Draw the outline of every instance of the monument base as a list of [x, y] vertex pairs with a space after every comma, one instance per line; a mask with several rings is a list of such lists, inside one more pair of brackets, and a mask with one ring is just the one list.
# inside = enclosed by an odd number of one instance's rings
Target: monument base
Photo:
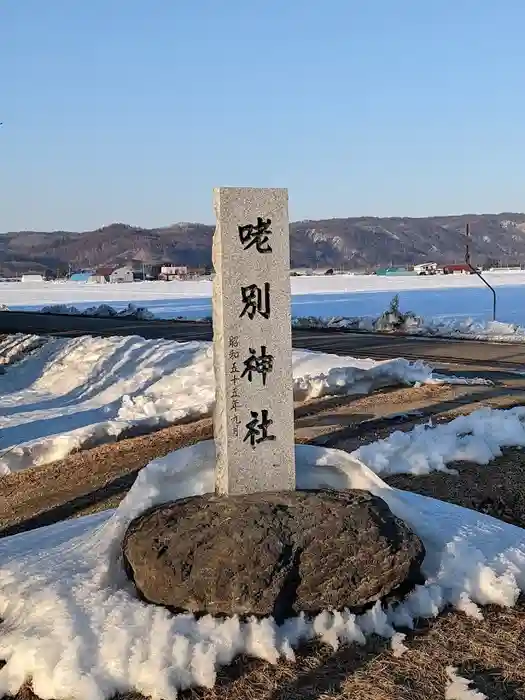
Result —
[[423, 583], [420, 567], [425, 555], [423, 543], [402, 521], [395, 517], [382, 499], [362, 490], [298, 490], [292, 491], [224, 496], [209, 494], [171, 502], [150, 509], [130, 523], [123, 542], [123, 554], [126, 571], [143, 600], [179, 612], [220, 616], [273, 616], [278, 623], [301, 612], [314, 615], [326, 609], [351, 611], [359, 615], [380, 600], [387, 603], [405, 596], [416, 584]]

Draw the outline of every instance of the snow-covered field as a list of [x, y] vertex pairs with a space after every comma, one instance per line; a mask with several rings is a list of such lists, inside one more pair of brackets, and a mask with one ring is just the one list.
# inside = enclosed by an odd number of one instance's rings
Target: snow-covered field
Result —
[[[385, 310], [394, 294], [399, 293], [402, 308], [412, 310], [419, 316], [441, 320], [472, 318], [477, 321], [490, 320], [492, 310], [492, 295], [475, 275], [420, 276], [390, 277], [351, 275], [298, 277], [292, 278], [292, 313], [294, 317], [378, 316]], [[81, 309], [106, 303], [120, 310], [130, 303], [146, 306], [158, 318], [173, 318], [179, 316], [190, 318], [211, 317], [211, 281], [175, 282], [150, 282], [115, 285], [101, 285], [69, 282], [32, 284], [0, 283], [0, 303], [14, 309], [37, 309], [54, 304], [75, 305]], [[525, 326], [525, 306], [521, 301], [525, 283], [525, 272], [488, 272], [485, 276], [498, 290], [498, 320]]]
[[[86, 336], [74, 339], [51, 339], [0, 376], [0, 475], [63, 458], [76, 449], [113, 440], [130, 428], [147, 430], [201, 417], [211, 413], [214, 401], [214, 382], [211, 343], [146, 340], [138, 337], [100, 338]], [[383, 362], [295, 350], [293, 354], [294, 394], [296, 401], [340, 394], [365, 394], [386, 386], [417, 383], [466, 382], [460, 378], [434, 376], [430, 367], [422, 362], [410, 362], [402, 358]], [[16, 339], [9, 338], [0, 343], [0, 356], [16, 358]], [[34, 337], [21, 336], [17, 339], [22, 347], [30, 347], [39, 341]]]
[[[31, 677], [34, 693], [44, 698], [104, 699], [132, 689], [154, 698], [175, 698], [178, 689], [214, 685], [217, 669], [242, 653], [275, 663], [282, 657], [293, 660], [295, 645], [316, 636], [336, 649], [340, 643], [362, 643], [371, 632], [392, 640], [392, 654], [407, 653], [396, 627], [411, 627], [415, 617], [435, 617], [448, 603], [478, 620], [483, 615], [479, 605], [513, 606], [525, 585], [525, 531], [477, 512], [388, 486], [378, 475], [403, 471], [418, 473], [425, 469], [444, 468], [449, 461], [466, 457], [485, 465], [505, 446], [525, 446], [525, 408], [498, 411], [486, 409], [444, 426], [417, 428], [402, 439], [394, 435], [352, 455], [337, 450], [296, 445], [297, 482], [299, 488], [365, 489], [384, 499], [396, 515], [404, 520], [424, 541], [427, 553], [423, 566], [426, 583], [418, 587], [398, 606], [382, 610], [379, 604], [359, 618], [347, 612], [325, 612], [313, 619], [298, 617], [277, 627], [271, 619], [241, 621], [237, 618], [218, 619], [169, 614], [165, 609], [139, 602], [123, 572], [120, 551], [123, 535], [130, 520], [152, 505], [213, 490], [215, 458], [214, 442], [204, 442], [155, 461], [141, 471], [134, 485], [118, 509], [76, 519], [0, 540], [0, 617], [4, 620], [0, 648], [0, 657], [8, 662], [0, 671], [0, 694], [15, 694]], [[447, 698], [466, 691], [465, 684], [450, 668]]]

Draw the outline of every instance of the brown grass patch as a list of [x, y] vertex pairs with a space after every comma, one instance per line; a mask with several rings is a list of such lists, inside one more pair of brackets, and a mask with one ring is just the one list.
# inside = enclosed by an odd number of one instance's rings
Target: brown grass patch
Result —
[[465, 462], [448, 465], [458, 470], [458, 475], [436, 472], [421, 476], [402, 475], [388, 476], [384, 480], [394, 487], [415, 492], [485, 513], [525, 529], [525, 451], [515, 448], [504, 451], [504, 455], [494, 460], [487, 465], [477, 465]]

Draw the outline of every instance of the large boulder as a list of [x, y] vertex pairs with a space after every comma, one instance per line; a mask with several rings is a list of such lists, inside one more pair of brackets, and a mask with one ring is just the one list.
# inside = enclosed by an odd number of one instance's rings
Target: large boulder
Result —
[[176, 612], [189, 611], [197, 614], [273, 616], [280, 621], [301, 611], [313, 614], [325, 609], [348, 609], [361, 613], [378, 600], [401, 596], [422, 580], [419, 568], [425, 554], [422, 542], [404, 523], [393, 515], [384, 501], [368, 492], [351, 490], [341, 491], [318, 490], [254, 494], [224, 497], [209, 494], [185, 499], [152, 508], [131, 522], [123, 542], [123, 554], [126, 571], [144, 600], [167, 607]]

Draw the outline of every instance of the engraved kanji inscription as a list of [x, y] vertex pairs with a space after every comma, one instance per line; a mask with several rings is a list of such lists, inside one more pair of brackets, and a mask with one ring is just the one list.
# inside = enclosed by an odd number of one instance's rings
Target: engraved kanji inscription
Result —
[[244, 307], [240, 314], [240, 318], [246, 315], [251, 321], [257, 313], [266, 319], [270, 319], [270, 285], [267, 281], [262, 289], [256, 284], [249, 285], [245, 287], [241, 287], [241, 296]]
[[256, 349], [252, 348], [249, 349], [250, 355], [244, 362], [244, 370], [241, 375], [241, 379], [245, 377], [252, 383], [254, 373], [261, 375], [263, 386], [266, 386], [267, 375], [273, 371], [274, 356], [266, 352], [266, 346], [261, 346], [260, 355], [257, 355]]
[[238, 227], [239, 235], [240, 240], [246, 251], [254, 245], [258, 253], [264, 254], [271, 253], [273, 249], [269, 243], [271, 232], [270, 228], [272, 221], [268, 218], [264, 221], [262, 217], [257, 217], [257, 225], [249, 224]]
[[255, 449], [257, 445], [265, 441], [273, 441], [276, 439], [275, 435], [269, 434], [268, 430], [274, 421], [268, 418], [268, 410], [264, 409], [261, 412], [261, 418], [259, 421], [259, 413], [256, 411], [251, 411], [252, 420], [247, 423], [246, 426], [247, 431], [245, 436], [243, 442], [249, 441], [253, 449]]

